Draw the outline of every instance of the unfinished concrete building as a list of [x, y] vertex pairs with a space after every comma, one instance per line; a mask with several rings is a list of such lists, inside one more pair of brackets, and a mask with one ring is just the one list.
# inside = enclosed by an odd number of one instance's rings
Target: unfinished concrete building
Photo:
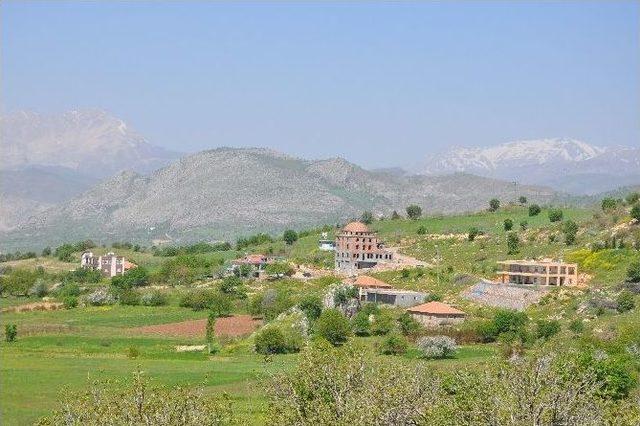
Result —
[[365, 224], [360, 222], [352, 222], [343, 227], [336, 237], [335, 254], [335, 269], [339, 272], [351, 274], [356, 274], [358, 270], [371, 268], [375, 266], [380, 262], [390, 262], [393, 257], [393, 253], [384, 249], [384, 245], [377, 237], [375, 233], [369, 230]]
[[577, 264], [554, 261], [550, 259], [536, 260], [511, 260], [497, 262], [501, 266], [501, 270], [497, 272], [500, 282], [506, 284], [538, 285], [551, 286], [578, 286], [578, 277]]

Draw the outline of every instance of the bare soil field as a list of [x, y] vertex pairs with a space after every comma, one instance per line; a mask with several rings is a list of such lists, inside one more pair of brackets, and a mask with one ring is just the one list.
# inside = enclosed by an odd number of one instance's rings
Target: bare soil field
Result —
[[[165, 324], [146, 326], [129, 329], [133, 333], [149, 334], [180, 337], [205, 337], [207, 319], [195, 320]], [[216, 336], [236, 337], [250, 334], [262, 325], [262, 321], [251, 317], [250, 315], [237, 315], [229, 317], [217, 318], [215, 326], [215, 332]]]
[[45, 311], [61, 309], [63, 307], [63, 303], [53, 302], [36, 302], [34, 303], [24, 304], [10, 307], [2, 309], [1, 313], [2, 312], [20, 312], [41, 311]]

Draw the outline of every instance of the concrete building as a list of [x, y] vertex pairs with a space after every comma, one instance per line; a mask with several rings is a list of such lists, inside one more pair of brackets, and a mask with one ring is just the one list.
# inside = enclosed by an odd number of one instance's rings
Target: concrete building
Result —
[[501, 283], [532, 285], [565, 286], [578, 286], [578, 277], [577, 264], [559, 262], [548, 259], [544, 259], [539, 261], [527, 260], [511, 260], [498, 262], [502, 269], [497, 273]]
[[318, 246], [319, 250], [324, 251], [334, 251], [336, 247], [336, 243], [333, 239], [329, 239], [327, 233], [323, 231], [321, 239], [320, 238], [318, 242]]
[[83, 252], [81, 259], [81, 267], [99, 270], [104, 276], [111, 277], [118, 275], [122, 275], [129, 269], [136, 267], [136, 265], [128, 261], [122, 256], [116, 256], [114, 253], [110, 252], [105, 255], [100, 256], [96, 256], [91, 252]]
[[425, 327], [434, 327], [459, 324], [464, 320], [466, 315], [464, 312], [444, 303], [432, 301], [430, 302], [408, 308], [407, 311], [411, 314], [413, 318]]
[[351, 222], [344, 227], [336, 236], [335, 253], [335, 268], [337, 272], [355, 274], [358, 270], [371, 268], [375, 266], [380, 262], [390, 262], [393, 258], [393, 253], [384, 249], [384, 245], [377, 237], [375, 233], [369, 230], [365, 224], [360, 222]]
[[402, 307], [410, 307], [423, 303], [427, 294], [413, 291], [388, 288], [364, 288], [360, 293], [360, 298], [361, 302], [379, 303], [392, 305]]

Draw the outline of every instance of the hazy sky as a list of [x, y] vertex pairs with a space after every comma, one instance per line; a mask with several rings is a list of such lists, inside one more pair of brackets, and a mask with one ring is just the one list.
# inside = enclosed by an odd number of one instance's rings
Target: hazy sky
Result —
[[305, 157], [343, 156], [368, 167], [414, 162], [425, 153], [444, 150], [451, 145], [479, 146], [526, 138], [573, 137], [599, 145], [640, 145], [640, 2], [480, 2], [476, 1], [442, 2], [260, 3], [178, 2], [32, 2], [2, 1], [2, 102], [4, 110], [29, 109], [50, 112], [86, 107], [103, 108], [128, 122], [155, 144], [187, 152], [220, 146], [266, 146]]

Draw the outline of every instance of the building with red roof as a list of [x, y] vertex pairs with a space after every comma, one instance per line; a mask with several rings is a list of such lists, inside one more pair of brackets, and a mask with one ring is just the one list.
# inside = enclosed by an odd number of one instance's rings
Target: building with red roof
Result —
[[460, 323], [466, 318], [466, 313], [447, 304], [439, 302], [433, 301], [408, 308], [407, 311], [411, 314], [414, 319], [423, 325], [429, 327], [448, 325], [452, 325]]

